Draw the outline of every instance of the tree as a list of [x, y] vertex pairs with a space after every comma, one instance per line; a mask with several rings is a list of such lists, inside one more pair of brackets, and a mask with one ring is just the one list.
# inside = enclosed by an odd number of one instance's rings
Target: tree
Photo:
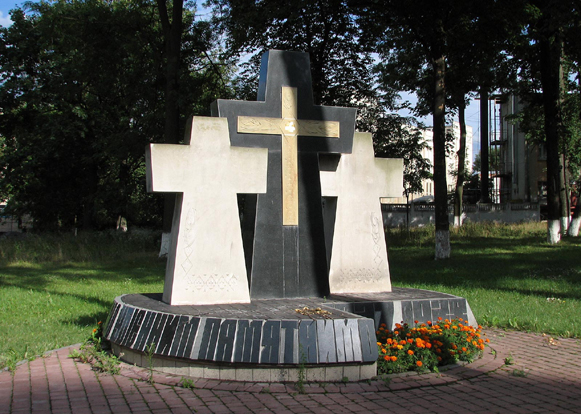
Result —
[[[510, 12], [512, 6], [491, 1], [483, 1], [469, 5], [459, 18], [453, 30], [447, 38], [447, 65], [446, 82], [449, 100], [448, 105], [457, 111], [460, 128], [460, 143], [457, 155], [458, 159], [454, 201], [454, 226], [461, 225], [463, 189], [467, 177], [465, 172], [466, 140], [465, 108], [472, 96], [479, 91], [481, 95], [481, 144], [483, 158], [488, 158], [488, 116], [487, 111], [489, 91], [507, 84], [506, 80], [510, 77], [506, 54], [503, 50], [508, 40], [514, 37], [514, 14]], [[488, 202], [488, 163], [484, 163], [482, 184], [482, 201]]]
[[421, 142], [421, 133], [407, 127], [415, 124], [414, 119], [390, 115], [390, 110], [396, 107], [396, 95], [392, 90], [380, 95], [375, 88], [375, 76], [372, 71], [373, 61], [370, 48], [360, 40], [361, 29], [350, 12], [346, 0], [327, 0], [315, 3], [303, 0], [290, 3], [282, 3], [272, 0], [253, 2], [241, 0], [213, 0], [216, 10], [216, 20], [227, 34], [227, 48], [234, 57], [251, 54], [236, 82], [237, 98], [253, 100], [256, 96], [260, 59], [263, 52], [270, 49], [300, 50], [310, 53], [314, 100], [317, 104], [358, 107], [357, 130], [372, 133], [377, 155], [387, 157], [403, 157], [405, 169], [404, 177], [406, 192], [421, 192], [421, 181], [429, 176], [430, 163], [421, 157], [421, 150], [426, 144]]
[[315, 3], [303, 0], [290, 3], [283, 3], [273, 0], [250, 2], [243, 0], [213, 0], [220, 13], [216, 17], [216, 21], [227, 34], [226, 43], [230, 56], [250, 55], [237, 80], [238, 98], [253, 99], [258, 83], [258, 71], [262, 54], [270, 49], [300, 50], [310, 54], [314, 101], [322, 105], [334, 105], [357, 106], [363, 109], [375, 102], [376, 96], [373, 90], [373, 76], [371, 72], [372, 58], [370, 52], [358, 43], [359, 31], [343, 0], [327, 0]]
[[[478, 200], [482, 200], [484, 197], [479, 193], [482, 191], [481, 178], [485, 175], [481, 172], [484, 170], [482, 163], [482, 158], [481, 151], [475, 155], [473, 164], [472, 165], [472, 174], [469, 178], [468, 181], [464, 187], [472, 192], [478, 191]], [[497, 148], [490, 148], [488, 159], [488, 164], [486, 167], [486, 171], [498, 171], [500, 168], [499, 164], [500, 160], [500, 150]], [[492, 189], [487, 186], [489, 193], [486, 198], [490, 199], [492, 195], [490, 193]]]
[[[522, 97], [532, 104], [538, 101], [543, 109], [544, 132], [547, 154], [547, 179], [548, 225], [547, 230], [549, 243], [558, 243], [560, 236], [559, 232], [565, 232], [569, 214], [566, 168], [562, 151], [566, 147], [564, 111], [567, 77], [565, 73], [565, 45], [575, 43], [580, 33], [579, 26], [579, 6], [575, 1], [547, 2], [530, 0], [524, 2], [522, 7], [527, 17], [526, 23], [522, 28], [520, 42], [515, 42], [511, 51], [521, 72], [519, 93]], [[539, 89], [543, 92], [538, 95]]]
[[[161, 57], [163, 42], [155, 16], [155, 5], [148, 0], [110, 3], [93, 0], [30, 4], [31, 12], [26, 15], [19, 9], [12, 12], [14, 24], [9, 28], [0, 28], [0, 106], [3, 112], [0, 122], [0, 133], [5, 139], [0, 161], [4, 168], [0, 180], [0, 197], [9, 199], [8, 207], [16, 215], [31, 214], [36, 229], [101, 228], [114, 225], [119, 215], [127, 217], [131, 223], [152, 224], [159, 220], [160, 207], [155, 196], [147, 194], [144, 187], [144, 147], [153, 138], [163, 136], [163, 98], [159, 92], [163, 84]], [[213, 70], [205, 70], [206, 58], [198, 49], [187, 53], [189, 68], [200, 68], [200, 72], [181, 72], [181, 79], [190, 95], [180, 97], [185, 108], [205, 100], [206, 108], [216, 96], [210, 92], [217, 84]], [[204, 82], [202, 88], [195, 85]]]
[[[166, 0], [156, 0], [162, 28], [164, 41], [165, 75], [165, 96], [164, 142], [170, 144], [177, 144], [179, 141], [179, 123], [180, 119], [179, 102], [180, 53], [181, 49], [183, 25], [183, 0], [174, 0], [172, 3], [171, 13], [172, 19], [169, 18], [168, 7]], [[175, 194], [166, 194], [164, 197], [164, 208], [162, 228], [162, 241], [161, 245], [160, 256], [167, 254], [166, 246], [169, 244], [169, 236], [171, 231], [175, 202]]]
[[378, 68], [381, 73], [380, 85], [387, 89], [394, 86], [397, 90], [416, 92], [420, 99], [420, 105], [415, 109], [419, 114], [431, 113], [433, 126], [434, 179], [436, 235], [435, 258], [442, 259], [450, 257], [450, 247], [446, 175], [446, 136], [445, 129], [447, 88], [446, 90], [447, 57], [454, 39], [463, 33], [462, 26], [471, 18], [470, 11], [465, 2], [453, 1], [435, 1], [403, 2], [386, 0], [381, 2], [354, 2], [355, 11], [360, 17], [360, 25], [366, 29], [365, 37], [375, 40], [377, 51], [382, 60]]

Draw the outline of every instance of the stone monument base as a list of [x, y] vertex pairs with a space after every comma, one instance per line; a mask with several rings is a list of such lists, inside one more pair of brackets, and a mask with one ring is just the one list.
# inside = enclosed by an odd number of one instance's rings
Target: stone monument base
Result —
[[410, 324], [434, 321], [439, 317], [451, 319], [461, 317], [476, 326], [476, 321], [466, 300], [453, 295], [417, 289], [393, 288], [393, 292], [334, 295], [328, 298], [310, 298], [255, 300], [248, 304], [234, 304], [191, 306], [171, 306], [161, 301], [161, 294], [127, 294], [116, 298], [105, 328], [105, 338], [112, 343], [113, 352], [126, 362], [146, 367], [150, 364], [157, 370], [178, 375], [228, 380], [271, 382], [298, 381], [301, 374], [306, 381], [342, 381], [346, 376], [350, 381], [368, 379], [376, 375], [376, 362], [378, 355], [375, 331], [383, 322], [390, 328], [403, 321]]

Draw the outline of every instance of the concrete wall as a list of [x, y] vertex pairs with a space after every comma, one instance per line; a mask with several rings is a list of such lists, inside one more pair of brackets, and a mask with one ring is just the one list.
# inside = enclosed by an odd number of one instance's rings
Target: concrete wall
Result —
[[[492, 204], [464, 205], [462, 218], [463, 222], [481, 222], [490, 221], [506, 223], [515, 223], [529, 221], [540, 221], [540, 206], [536, 203], [507, 203], [505, 204]], [[409, 224], [411, 227], [422, 226], [435, 223], [434, 214], [434, 204], [409, 204], [409, 211], [406, 213], [408, 205], [404, 204], [382, 204], [382, 210], [384, 226], [389, 228], [393, 228], [401, 226], [406, 226], [409, 216]], [[453, 223], [453, 206], [449, 207], [449, 217], [450, 223]]]

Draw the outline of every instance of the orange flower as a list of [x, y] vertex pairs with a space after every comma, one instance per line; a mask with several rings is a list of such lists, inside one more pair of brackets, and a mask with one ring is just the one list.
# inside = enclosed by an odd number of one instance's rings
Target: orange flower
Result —
[[414, 353], [414, 351], [413, 350], [409, 350], [406, 352], [410, 355], [413, 355]]
[[442, 317], [438, 317], [438, 319], [437, 317], [438, 321], [442, 321]]
[[418, 320], [414, 320], [414, 323], [417, 324], [418, 324]]
[[97, 329], [93, 329], [93, 333], [96, 333], [97, 331]]
[[389, 361], [391, 360], [390, 356], [386, 355], [384, 356], [384, 360]]
[[397, 361], [397, 357], [395, 356], [391, 356], [391, 361], [393, 362]]
[[439, 356], [438, 355], [437, 359], [440, 363], [442, 360], [443, 359]]
[[428, 342], [425, 344], [425, 347], [429, 349], [432, 347], [432, 344]]
[[418, 361], [420, 360], [416, 361], [416, 365], [419, 367], [422, 367], [423, 364], [422, 361]]
[[466, 347], [462, 347], [462, 351], [465, 352], [467, 351], [467, 348]]

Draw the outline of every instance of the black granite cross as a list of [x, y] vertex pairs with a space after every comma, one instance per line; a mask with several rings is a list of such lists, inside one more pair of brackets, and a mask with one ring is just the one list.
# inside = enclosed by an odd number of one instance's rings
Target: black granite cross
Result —
[[[314, 105], [313, 99], [309, 57], [307, 53], [289, 52], [273, 50], [263, 54], [257, 102], [218, 100], [213, 107], [213, 115], [228, 118], [232, 146], [268, 148], [268, 164], [267, 193], [258, 195], [254, 225], [254, 242], [245, 243], [246, 252], [249, 256], [250, 291], [251, 299], [323, 296], [329, 293], [328, 270], [321, 202], [321, 192], [319, 170], [319, 153], [350, 153], [352, 149], [356, 110], [352, 108], [329, 107]], [[250, 214], [245, 210], [246, 221]]]

